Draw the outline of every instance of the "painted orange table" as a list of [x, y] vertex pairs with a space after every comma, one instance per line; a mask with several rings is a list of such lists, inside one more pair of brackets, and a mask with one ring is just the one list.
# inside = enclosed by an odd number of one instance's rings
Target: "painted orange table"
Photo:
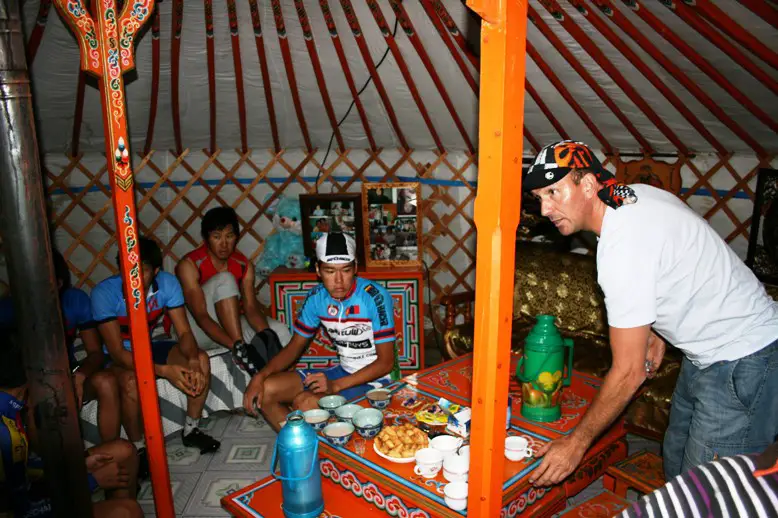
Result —
[[[380, 457], [373, 449], [373, 440], [364, 440], [356, 434], [345, 447], [333, 447], [320, 436], [320, 470], [327, 487], [334, 483], [340, 486], [341, 491], [336, 498], [355, 502], [353, 509], [361, 509], [358, 505], [374, 505], [374, 513], [419, 518], [465, 516], [464, 512], [453, 511], [444, 504], [443, 491], [446, 482], [441, 473], [436, 478], [428, 480], [415, 475], [412, 464], [397, 464]], [[541, 462], [532, 458], [516, 462], [504, 461], [501, 517], [525, 516], [550, 516], [565, 509], [567, 497], [574, 495], [597, 479], [610, 465], [624, 458], [627, 450], [623, 425], [618, 422], [589, 451], [580, 466], [564, 484], [549, 489], [535, 488], [528, 483], [529, 475]], [[391, 403], [384, 411], [385, 424], [416, 423], [415, 414], [419, 407], [408, 409], [402, 403], [414, 397], [421, 405], [436, 402], [441, 396], [460, 404], [469, 404], [472, 356], [465, 356], [407, 377], [388, 386], [393, 395]], [[554, 423], [532, 423], [520, 416], [521, 390], [519, 384], [512, 384], [510, 389], [513, 405], [509, 434], [526, 437], [534, 450], [549, 441], [570, 433], [590, 404], [600, 385], [600, 380], [575, 373], [571, 386], [563, 390], [563, 418]], [[238, 516], [276, 516], [269, 513], [278, 509], [281, 501], [272, 496], [267, 479], [223, 499], [223, 506]], [[370, 406], [363, 397], [353, 402], [365, 407]], [[245, 504], [238, 513], [237, 498], [243, 498]], [[249, 513], [245, 507], [256, 505]]]

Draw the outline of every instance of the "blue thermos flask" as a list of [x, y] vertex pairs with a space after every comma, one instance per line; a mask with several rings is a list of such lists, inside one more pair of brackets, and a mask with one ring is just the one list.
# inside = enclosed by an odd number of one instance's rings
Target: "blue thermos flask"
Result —
[[[278, 434], [271, 463], [271, 469], [275, 477], [282, 482], [282, 509], [286, 518], [316, 518], [324, 511], [321, 475], [318, 456], [318, 441], [315, 430], [305, 421], [303, 413], [298, 410], [287, 415], [287, 421]], [[280, 465], [280, 475], [275, 472], [277, 459]]]

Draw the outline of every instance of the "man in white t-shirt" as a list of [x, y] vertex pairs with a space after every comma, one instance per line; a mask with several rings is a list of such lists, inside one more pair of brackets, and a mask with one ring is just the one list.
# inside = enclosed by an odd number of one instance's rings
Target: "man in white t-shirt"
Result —
[[663, 447], [665, 475], [668, 479], [714, 458], [761, 451], [775, 441], [778, 428], [778, 306], [766, 293], [760, 282], [704, 219], [671, 193], [646, 185], [620, 185], [586, 145], [569, 140], [544, 147], [524, 177], [523, 190], [532, 192], [541, 202], [541, 213], [550, 219], [564, 236], [586, 229], [600, 236], [597, 252], [598, 282], [605, 296], [613, 361], [601, 389], [579, 425], [569, 436], [549, 443], [537, 453], [545, 458], [530, 478], [537, 486], [559, 483], [574, 470], [593, 441], [619, 416], [645, 379], [653, 376], [661, 364], [667, 340], [685, 354], [673, 399], [670, 420]]

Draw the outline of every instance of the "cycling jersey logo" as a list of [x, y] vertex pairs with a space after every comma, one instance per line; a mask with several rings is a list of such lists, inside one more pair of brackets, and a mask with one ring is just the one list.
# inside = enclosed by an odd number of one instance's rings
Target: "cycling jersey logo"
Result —
[[378, 314], [379, 318], [380, 324], [382, 328], [388, 326], [388, 319], [387, 312], [385, 307], [384, 298], [376, 287], [370, 284], [365, 287], [366, 294], [367, 292], [374, 300], [376, 304], [376, 310]]
[[346, 316], [355, 315], [359, 314], [361, 308], [357, 305], [352, 305], [354, 306], [350, 306], [346, 309], [345, 314]]
[[333, 305], [329, 305], [327, 309], [327, 311], [328, 315], [332, 316], [336, 316], [338, 313], [338, 309], [337, 307]]
[[372, 330], [372, 326], [365, 324], [356, 324], [344, 328], [339, 332], [340, 336], [359, 336]]
[[362, 349], [369, 349], [373, 347], [372, 341], [368, 340], [364, 340], [353, 342], [339, 340], [335, 340], [333, 343], [338, 347], [343, 348], [364, 350]]

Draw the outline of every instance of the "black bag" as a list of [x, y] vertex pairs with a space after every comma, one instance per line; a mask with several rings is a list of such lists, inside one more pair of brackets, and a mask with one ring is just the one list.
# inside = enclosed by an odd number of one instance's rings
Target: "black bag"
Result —
[[283, 349], [279, 338], [275, 331], [268, 327], [255, 335], [250, 344], [247, 344], [247, 350], [249, 358], [259, 371], [263, 369], [271, 359], [277, 355]]

